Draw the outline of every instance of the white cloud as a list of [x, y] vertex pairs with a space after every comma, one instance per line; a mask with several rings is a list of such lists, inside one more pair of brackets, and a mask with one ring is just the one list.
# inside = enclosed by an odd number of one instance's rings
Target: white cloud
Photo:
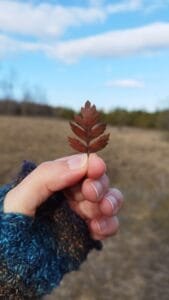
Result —
[[128, 88], [132, 89], [139, 88], [139, 89], [144, 87], [145, 85], [143, 81], [135, 79], [121, 79], [119, 80], [111, 80], [107, 82], [106, 82], [105, 86], [110, 88], [113, 87]]
[[69, 7], [58, 5], [50, 4], [46, 2], [41, 4], [25, 3], [17, 1], [5, 0], [6, 1], [1, 0], [0, 3], [0, 30], [4, 32], [21, 34], [26, 35], [44, 37], [51, 36], [55, 37], [59, 36], [64, 33], [66, 29], [72, 26], [78, 26], [84, 24], [88, 24], [104, 20], [106, 16], [105, 11], [99, 8], [95, 7]]
[[156, 23], [150, 25], [133, 29], [123, 30], [119, 30], [106, 33], [82, 39], [79, 39], [62, 42], [55, 43], [51, 42], [47, 44], [43, 42], [25, 42], [13, 39], [8, 37], [4, 35], [0, 35], [0, 56], [5, 55], [11, 52], [28, 51], [40, 51], [58, 60], [61, 60], [67, 63], [73, 63], [84, 57], [99, 58], [106, 58], [123, 57], [133, 55], [133, 54], [152, 53], [162, 49], [169, 49], [169, 23]]
[[169, 23], [156, 23], [150, 25], [133, 29], [112, 31], [107, 33], [89, 37], [88, 38], [80, 39], [57, 43], [56, 45], [48, 46], [46, 48], [47, 53], [58, 59], [62, 60], [69, 63], [74, 62], [83, 57], [108, 58], [129, 56], [130, 55], [149, 52], [152, 51], [156, 51], [160, 49], [169, 48]]
[[107, 10], [109, 14], [112, 13], [116, 13], [125, 12], [134, 11], [138, 10], [142, 8], [142, 1], [140, 0], [132, 0], [130, 1], [125, 1], [115, 4], [111, 4], [107, 6]]
[[43, 45], [39, 43], [27, 43], [19, 41], [16, 40], [8, 37], [4, 35], [0, 34], [0, 57], [3, 57], [11, 53], [16, 53], [24, 51], [33, 52], [39, 51], [43, 49]]
[[107, 3], [103, 0], [89, 0], [89, 6], [66, 6], [52, 3], [47, 0], [39, 4], [32, 1], [29, 2], [16, 0], [0, 0], [0, 31], [4, 33], [15, 33], [21, 35], [28, 35], [34, 37], [52, 37], [54, 38], [62, 36], [69, 28], [105, 21], [110, 15], [125, 12], [131, 12], [147, 8], [147, 7], [152, 6], [151, 0], [149, 4], [144, 4], [142, 0], [122, 0], [112, 4], [112, 2]]

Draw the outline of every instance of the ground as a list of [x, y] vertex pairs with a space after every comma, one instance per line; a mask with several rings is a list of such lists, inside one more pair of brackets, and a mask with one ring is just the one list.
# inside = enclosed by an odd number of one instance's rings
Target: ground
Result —
[[[108, 166], [107, 172], [110, 177], [111, 185], [121, 189], [125, 197], [125, 205], [119, 216], [121, 226], [118, 235], [104, 242], [104, 249], [100, 252], [94, 251], [88, 256], [88, 260], [82, 266], [80, 271], [66, 275], [60, 287], [46, 299], [73, 300], [165, 300], [169, 300], [169, 174], [169, 144], [163, 132], [128, 128], [115, 128], [109, 127], [108, 131], [112, 134], [109, 146], [99, 154], [105, 159]], [[0, 184], [6, 183], [14, 176], [23, 160], [28, 159], [34, 161], [38, 164], [43, 161], [56, 159], [61, 156], [73, 153], [67, 144], [67, 136], [70, 132], [68, 122], [53, 119], [14, 117], [0, 117]]]

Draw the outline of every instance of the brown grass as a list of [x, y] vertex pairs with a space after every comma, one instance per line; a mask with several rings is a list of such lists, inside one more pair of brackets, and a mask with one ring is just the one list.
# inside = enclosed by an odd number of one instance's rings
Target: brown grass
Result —
[[[100, 153], [108, 165], [108, 172], [112, 185], [120, 188], [125, 195], [126, 203], [120, 215], [121, 229], [118, 235], [104, 242], [104, 251], [91, 253], [79, 272], [74, 272], [66, 276], [61, 285], [48, 299], [71, 300], [159, 300], [169, 300], [169, 294], [169, 143], [163, 139], [161, 132], [124, 128], [120, 130], [116, 128], [109, 128], [111, 135], [110, 146]], [[10, 180], [19, 167], [22, 159], [29, 159], [39, 163], [45, 160], [52, 160], [72, 152], [66, 143], [66, 139], [69, 129], [68, 122], [39, 118], [35, 118], [0, 117], [0, 180], [2, 184]]]

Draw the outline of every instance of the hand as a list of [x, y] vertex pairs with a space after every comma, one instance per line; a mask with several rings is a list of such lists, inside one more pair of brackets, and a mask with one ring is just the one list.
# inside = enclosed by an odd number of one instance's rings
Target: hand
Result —
[[69, 188], [64, 191], [65, 195], [69, 202], [70, 207], [79, 215], [85, 220], [89, 227], [91, 234], [94, 239], [101, 240], [109, 236], [113, 235], [117, 232], [119, 225], [118, 219], [116, 215], [120, 209], [123, 203], [123, 197], [122, 193], [118, 190], [114, 188], [109, 188], [109, 181], [108, 177], [105, 173], [106, 167], [102, 159], [92, 153], [89, 157], [87, 176], [88, 177], [81, 182]]
[[[91, 154], [88, 159], [87, 154], [79, 154], [52, 161], [43, 162], [20, 183], [14, 188], [7, 193], [4, 202], [4, 212], [7, 213], [11, 212], [16, 213], [20, 213], [34, 217], [37, 208], [54, 193], [60, 190], [64, 190], [67, 198], [72, 209], [84, 219], [88, 225], [92, 236], [96, 239], [103, 239], [108, 236], [115, 234], [117, 232], [119, 225], [116, 215], [123, 202], [123, 198], [121, 192], [115, 189], [109, 189], [108, 178], [105, 173], [106, 167], [102, 159], [95, 154]], [[82, 179], [86, 176], [86, 179]]]

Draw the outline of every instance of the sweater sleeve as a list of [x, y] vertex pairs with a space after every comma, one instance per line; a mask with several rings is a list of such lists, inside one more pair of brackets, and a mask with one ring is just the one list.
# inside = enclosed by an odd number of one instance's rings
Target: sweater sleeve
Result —
[[87, 257], [90, 250], [95, 249], [101, 249], [101, 243], [92, 239], [84, 221], [70, 209], [64, 197], [62, 192], [56, 193], [49, 198], [38, 210], [34, 218], [21, 214], [3, 212], [3, 203], [6, 193], [23, 179], [33, 168], [31, 168], [31, 162], [24, 162], [22, 169], [15, 180], [11, 183], [0, 187], [0, 298], [5, 299], [13, 299], [17, 300], [26, 299], [39, 299], [43, 296], [50, 293], [54, 288], [58, 286], [65, 273], [78, 269], [80, 265]]

